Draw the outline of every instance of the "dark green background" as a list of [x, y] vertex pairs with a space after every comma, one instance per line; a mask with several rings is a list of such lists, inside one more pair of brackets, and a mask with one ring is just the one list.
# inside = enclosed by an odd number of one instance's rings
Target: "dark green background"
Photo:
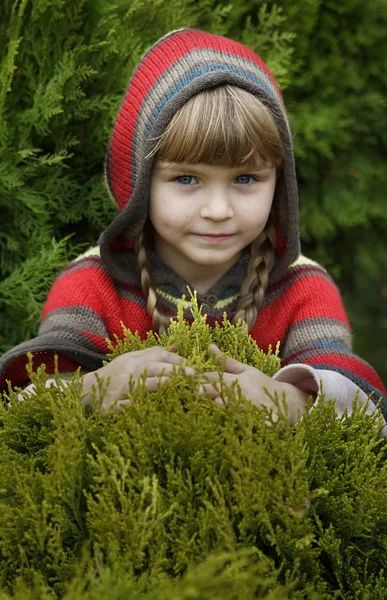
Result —
[[4, 0], [0, 7], [0, 346], [1, 352], [35, 333], [42, 304], [55, 275], [66, 262], [95, 240], [114, 214], [103, 185], [103, 162], [111, 127], [130, 73], [143, 53], [158, 37], [175, 28], [190, 26], [233, 37], [249, 45], [264, 58], [280, 83], [291, 118], [294, 133], [300, 192], [302, 241], [304, 253], [320, 262], [332, 273], [341, 291], [354, 329], [355, 350], [373, 365], [387, 383], [387, 243], [386, 188], [387, 123], [386, 112], [387, 84], [387, 4], [385, 0], [364, 1], [290, 0], [277, 3], [235, 0], [231, 4], [217, 0], [119, 0], [110, 3], [103, 0], [26, 0], [16, 1]]

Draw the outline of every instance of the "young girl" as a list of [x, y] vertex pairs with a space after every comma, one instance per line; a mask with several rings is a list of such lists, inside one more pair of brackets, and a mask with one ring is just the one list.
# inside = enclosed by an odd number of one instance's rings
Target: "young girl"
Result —
[[[262, 60], [245, 46], [225, 38], [195, 30], [186, 29], [170, 33], [155, 44], [143, 57], [129, 84], [116, 121], [106, 159], [106, 180], [109, 193], [121, 211], [101, 236], [98, 250], [92, 251], [70, 264], [59, 276], [48, 295], [37, 337], [5, 353], [0, 362], [3, 389], [8, 379], [15, 385], [26, 385], [26, 352], [34, 352], [34, 367], [45, 362], [48, 373], [54, 369], [54, 354], [59, 355], [59, 370], [64, 373], [82, 367], [86, 403], [97, 375], [110, 381], [102, 411], [121, 398], [120, 404], [126, 404], [129, 376], [140, 377], [147, 368], [147, 388], [152, 391], [184, 361], [175, 352], [158, 347], [127, 354], [102, 367], [107, 350], [106, 339], [122, 334], [121, 322], [144, 337], [148, 330], [164, 331], [188, 285], [196, 291], [211, 324], [222, 319], [225, 310], [232, 321], [244, 319], [252, 337], [264, 351], [280, 342], [282, 367], [272, 380], [258, 370], [231, 359], [226, 360], [226, 382], [237, 379], [245, 396], [253, 403], [271, 402], [260, 390], [285, 392], [293, 423], [311, 394], [315, 396], [321, 385], [327, 397], [336, 398], [338, 415], [351, 408], [356, 393], [364, 402], [371, 393], [374, 404], [382, 397], [382, 409], [387, 414], [386, 390], [373, 368], [351, 352], [351, 332], [339, 292], [324, 268], [300, 255], [297, 187], [291, 136], [285, 107], [275, 80]], [[205, 387], [215, 398], [216, 392], [209, 383]], [[208, 374], [215, 383], [217, 374]]]

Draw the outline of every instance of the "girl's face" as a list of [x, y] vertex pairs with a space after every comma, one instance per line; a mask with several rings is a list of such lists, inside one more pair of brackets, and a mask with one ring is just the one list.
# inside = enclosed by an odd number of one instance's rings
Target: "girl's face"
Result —
[[149, 215], [154, 229], [155, 252], [163, 261], [200, 292], [204, 294], [200, 281], [207, 281], [210, 287], [239, 259], [243, 249], [256, 239], [263, 230], [270, 214], [276, 183], [276, 167], [259, 166], [255, 168], [214, 166], [206, 164], [198, 164], [192, 165], [155, 160], [151, 181]]

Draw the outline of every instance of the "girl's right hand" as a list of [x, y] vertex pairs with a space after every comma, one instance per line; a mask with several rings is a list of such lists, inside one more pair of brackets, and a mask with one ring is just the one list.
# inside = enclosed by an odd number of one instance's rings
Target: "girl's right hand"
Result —
[[[156, 346], [143, 350], [130, 352], [119, 356], [98, 370], [87, 373], [83, 376], [84, 391], [83, 404], [90, 405], [93, 399], [92, 392], [93, 387], [98, 390], [98, 378], [103, 381], [103, 387], [108, 386], [99, 411], [104, 414], [114, 403], [115, 410], [120, 410], [125, 406], [129, 405], [130, 401], [127, 397], [129, 390], [129, 380], [131, 376], [136, 381], [147, 371], [145, 383], [149, 392], [156, 391], [159, 384], [164, 382], [174, 373], [176, 366], [182, 366], [185, 360], [175, 353], [160, 346]], [[186, 375], [194, 375], [195, 371], [190, 367], [183, 367]]]

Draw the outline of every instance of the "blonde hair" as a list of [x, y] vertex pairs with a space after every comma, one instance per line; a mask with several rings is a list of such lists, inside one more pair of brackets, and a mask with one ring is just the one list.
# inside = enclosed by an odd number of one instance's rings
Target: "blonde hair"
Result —
[[[170, 162], [195, 164], [200, 163], [234, 167], [244, 164], [248, 168], [263, 163], [277, 168], [277, 173], [282, 163], [284, 151], [278, 129], [273, 116], [263, 102], [248, 92], [237, 87], [226, 85], [203, 91], [195, 95], [178, 110], [162, 135], [158, 140], [151, 155]], [[273, 209], [264, 230], [250, 246], [250, 257], [247, 269], [247, 274], [241, 286], [241, 292], [233, 322], [244, 320], [249, 331], [253, 327], [262, 304], [273, 264], [276, 241], [273, 213]], [[147, 308], [152, 317], [154, 330], [162, 332], [168, 327], [170, 319], [159, 310], [157, 296], [151, 281], [151, 270], [147, 255], [147, 233], [143, 229], [136, 242], [137, 261], [143, 291], [147, 300]]]

